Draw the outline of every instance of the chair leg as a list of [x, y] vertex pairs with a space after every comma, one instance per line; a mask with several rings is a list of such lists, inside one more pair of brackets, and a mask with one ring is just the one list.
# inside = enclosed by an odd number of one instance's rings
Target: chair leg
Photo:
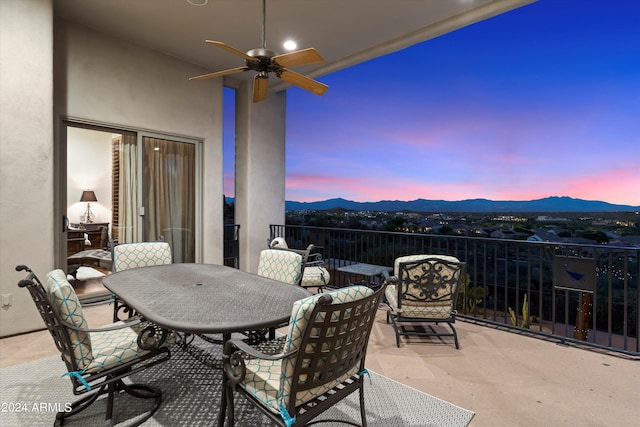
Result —
[[126, 385], [121, 379], [103, 386], [97, 391], [78, 400], [71, 405], [71, 411], [67, 412], [59, 412], [56, 416], [55, 426], [63, 425], [65, 419], [74, 415], [86, 409], [98, 399], [102, 395], [107, 393], [107, 408], [105, 416], [106, 424], [112, 424], [112, 419], [114, 403], [114, 396], [118, 391], [122, 391], [136, 398], [151, 399], [155, 399], [154, 406], [143, 418], [138, 420], [133, 426], [138, 426], [153, 416], [159, 407], [162, 401], [162, 396], [161, 391], [150, 386], [139, 384]]
[[113, 404], [114, 400], [114, 396], [117, 390], [117, 383], [110, 383], [107, 388], [108, 392], [107, 393], [107, 408], [105, 418], [106, 423], [112, 426]]
[[396, 336], [396, 344], [399, 349], [400, 345], [400, 334], [399, 327], [396, 322], [397, 319], [396, 319], [395, 315], [390, 312], [392, 311], [387, 311], [387, 324], [391, 322], [393, 328]]
[[81, 412], [92, 404], [102, 395], [107, 392], [107, 386], [105, 385], [100, 387], [96, 392], [85, 396], [77, 400], [71, 404], [70, 411], [66, 412], [58, 412], [56, 415], [55, 426], [61, 426], [63, 423], [65, 418], [69, 417]]
[[234, 391], [229, 384], [226, 388], [226, 420], [225, 427], [233, 427], [235, 421], [234, 416], [235, 418], [234, 403]]
[[366, 414], [365, 408], [364, 393], [364, 382], [362, 377], [361, 376], [359, 380], [360, 382], [359, 394], [360, 400], [360, 410], [362, 427], [367, 427]]
[[454, 328], [453, 324], [449, 323], [448, 324], [452, 331], [455, 343], [456, 350], [457, 349], [459, 349], [459, 343], [456, 329]]

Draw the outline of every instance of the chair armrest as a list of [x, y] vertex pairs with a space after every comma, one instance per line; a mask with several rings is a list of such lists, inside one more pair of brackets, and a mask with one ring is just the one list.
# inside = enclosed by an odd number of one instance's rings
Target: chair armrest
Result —
[[383, 269], [383, 274], [384, 278], [387, 283], [394, 283], [398, 282], [399, 278], [396, 276], [390, 276], [388, 271], [384, 270]]
[[142, 323], [141, 319], [135, 319], [130, 321], [124, 322], [120, 324], [114, 324], [109, 326], [98, 328], [81, 328], [64, 321], [59, 322], [65, 327], [76, 331], [85, 332], [100, 332], [117, 330], [127, 328]]
[[296, 353], [297, 350], [286, 353], [268, 354], [262, 352], [251, 346], [242, 340], [237, 338], [235, 339], [231, 339], [226, 342], [223, 351], [223, 357], [229, 357], [233, 354], [240, 352], [252, 357], [267, 360], [279, 360]]
[[291, 355], [296, 353], [298, 350], [286, 353], [281, 353], [273, 355], [263, 353], [239, 339], [230, 339], [225, 344], [223, 351], [223, 370], [226, 377], [235, 389], [235, 385], [243, 381], [246, 374], [246, 366], [243, 354], [256, 358], [264, 360], [280, 360]]
[[306, 267], [321, 266], [325, 266], [325, 262], [322, 258], [320, 254], [310, 254], [308, 258], [307, 257]]

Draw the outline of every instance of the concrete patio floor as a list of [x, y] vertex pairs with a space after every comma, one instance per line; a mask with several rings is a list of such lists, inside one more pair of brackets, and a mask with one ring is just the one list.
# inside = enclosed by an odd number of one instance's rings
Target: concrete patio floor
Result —
[[[640, 424], [640, 361], [625, 357], [594, 350], [562, 345], [546, 340], [462, 321], [456, 322], [461, 348], [456, 350], [451, 339], [437, 340], [422, 338], [402, 338], [401, 347], [397, 349], [392, 327], [385, 323], [385, 309], [380, 307], [368, 349], [367, 368], [434, 396], [475, 412], [470, 427], [502, 426], [635, 426]], [[53, 354], [57, 352], [47, 330], [0, 340], [0, 368]], [[85, 311], [90, 326], [99, 326], [111, 322], [112, 306], [108, 305], [86, 306]]]

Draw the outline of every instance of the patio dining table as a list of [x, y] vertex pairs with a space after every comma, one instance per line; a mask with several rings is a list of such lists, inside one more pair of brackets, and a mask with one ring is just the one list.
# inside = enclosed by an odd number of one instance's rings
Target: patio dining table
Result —
[[229, 335], [234, 332], [259, 330], [283, 323], [289, 319], [294, 302], [310, 295], [305, 289], [222, 265], [186, 263], [144, 267], [121, 271], [106, 277], [103, 285], [145, 318], [164, 328], [172, 330], [196, 334], [217, 334]]
[[[304, 288], [288, 284], [225, 266], [210, 264], [189, 264], [185, 263], [137, 268], [118, 272], [106, 277], [103, 285], [146, 319], [165, 329], [195, 334], [222, 334], [225, 343], [233, 332], [255, 331], [277, 326], [289, 320], [293, 304], [298, 300], [310, 295]], [[223, 380], [221, 405], [218, 424], [223, 425], [226, 403], [226, 388]]]

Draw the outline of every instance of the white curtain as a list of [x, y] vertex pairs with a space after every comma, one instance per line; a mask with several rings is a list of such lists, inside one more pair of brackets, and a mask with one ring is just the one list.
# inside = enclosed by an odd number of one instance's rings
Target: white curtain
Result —
[[119, 200], [118, 213], [119, 218], [118, 243], [131, 243], [137, 241], [139, 211], [138, 190], [138, 166], [137, 141], [136, 135], [123, 134], [119, 150], [120, 162], [120, 169], [118, 187]]

